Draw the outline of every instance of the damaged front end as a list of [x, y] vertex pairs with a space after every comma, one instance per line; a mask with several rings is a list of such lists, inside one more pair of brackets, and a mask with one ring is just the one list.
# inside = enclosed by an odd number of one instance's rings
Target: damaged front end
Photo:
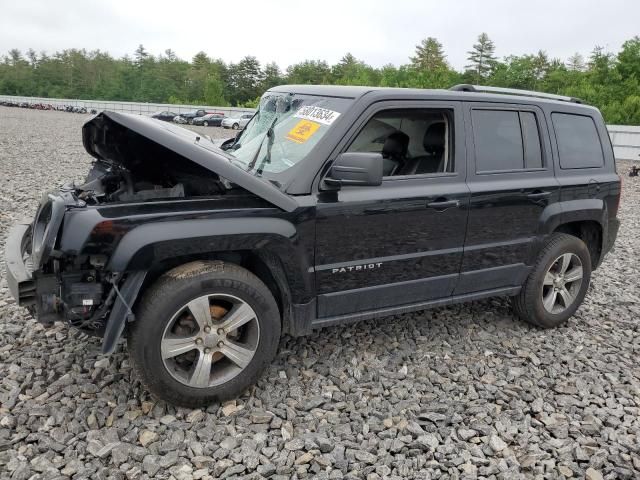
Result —
[[33, 220], [20, 222], [13, 227], [6, 244], [7, 281], [11, 292], [19, 305], [26, 307], [39, 322], [49, 326], [58, 320], [63, 320], [87, 333], [104, 337], [103, 352], [111, 352], [125, 325], [125, 319], [134, 317], [131, 309], [147, 273], [124, 266], [115, 268], [109, 263], [118, 245], [126, 235], [141, 225], [177, 216], [201, 215], [203, 211], [236, 208], [240, 205], [255, 206], [275, 205], [292, 211], [296, 204], [274, 187], [234, 166], [211, 142], [190, 131], [138, 116], [105, 112], [87, 122], [83, 128], [83, 145], [96, 160], [82, 185], [67, 185], [44, 196]]
[[43, 324], [50, 325], [55, 321], [65, 318], [73, 325], [89, 331], [101, 331], [105, 324], [96, 318], [97, 306], [101, 304], [105, 288], [98, 275], [101, 264], [91, 265], [93, 259], [89, 258], [87, 264], [81, 267], [71, 260], [71, 256], [58, 249], [58, 239], [60, 230], [67, 212], [74, 209], [85, 209], [86, 202], [78, 198], [74, 187], [66, 187], [55, 193], [47, 193], [42, 200], [33, 221], [20, 221], [12, 230], [6, 243], [7, 279], [10, 291], [19, 305], [24, 306]]

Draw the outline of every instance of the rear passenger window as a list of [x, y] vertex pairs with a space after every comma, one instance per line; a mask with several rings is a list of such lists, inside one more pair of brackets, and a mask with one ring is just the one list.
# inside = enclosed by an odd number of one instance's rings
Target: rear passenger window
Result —
[[603, 152], [598, 133], [594, 122], [592, 118], [588, 116], [559, 113], [552, 113], [552, 119], [557, 140], [561, 168], [566, 169], [593, 168], [603, 166], [604, 162]]
[[538, 124], [534, 112], [521, 112], [509, 110], [472, 110], [472, 116], [476, 161], [476, 172], [483, 172], [506, 171], [542, 168], [543, 164]]

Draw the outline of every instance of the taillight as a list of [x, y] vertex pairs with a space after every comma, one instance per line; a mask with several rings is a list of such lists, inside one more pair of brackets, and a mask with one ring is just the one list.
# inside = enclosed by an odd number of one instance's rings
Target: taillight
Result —
[[615, 208], [616, 212], [618, 211], [622, 195], [623, 183], [622, 175], [620, 174], [618, 174], [619, 180], [619, 191], [618, 196], [616, 200]]

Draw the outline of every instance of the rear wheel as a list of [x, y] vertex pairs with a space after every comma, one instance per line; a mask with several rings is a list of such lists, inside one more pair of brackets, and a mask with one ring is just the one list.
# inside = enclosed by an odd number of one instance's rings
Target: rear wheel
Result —
[[555, 233], [551, 237], [547, 244], [540, 254], [537, 262], [519, 294], [515, 299], [514, 304], [515, 311], [520, 318], [535, 325], [546, 328], [557, 326], [567, 321], [576, 311], [584, 299], [590, 283], [591, 267], [591, 258], [587, 247], [581, 239], [567, 234]]
[[134, 367], [145, 385], [153, 394], [173, 404], [197, 407], [238, 396], [254, 383], [275, 355], [280, 335], [280, 321], [277, 305], [268, 288], [255, 276], [239, 266], [220, 262], [192, 262], [167, 272], [145, 295], [137, 318], [128, 334], [128, 343]]

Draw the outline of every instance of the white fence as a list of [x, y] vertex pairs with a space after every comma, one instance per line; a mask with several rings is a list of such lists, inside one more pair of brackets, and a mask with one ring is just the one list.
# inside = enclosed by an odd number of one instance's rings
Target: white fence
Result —
[[609, 125], [608, 128], [609, 132], [614, 148], [616, 159], [623, 160], [631, 160], [640, 161], [640, 126]]
[[226, 107], [199, 105], [183, 105], [151, 103], [92, 100], [64, 99], [36, 97], [12, 96], [0, 95], [0, 101], [10, 101], [19, 103], [23, 102], [31, 104], [47, 104], [57, 106], [75, 106], [84, 107], [89, 110], [94, 109], [98, 111], [106, 110], [119, 111], [149, 115], [161, 111], [170, 111], [177, 114], [190, 112], [200, 108], [223, 113], [228, 116], [238, 116], [243, 113], [253, 113], [255, 109], [246, 108]]
[[[122, 111], [148, 115], [160, 111], [170, 111], [178, 114], [193, 111], [199, 108], [215, 111], [223, 112], [228, 116], [235, 116], [244, 113], [253, 113], [256, 109], [195, 105], [183, 105], [110, 101], [99, 101], [68, 99], [59, 99], [36, 97], [12, 96], [0, 95], [0, 101], [24, 102], [34, 104], [40, 103], [61, 106], [83, 106], [89, 110], [94, 109], [99, 111], [106, 110]], [[616, 159], [640, 161], [640, 126], [609, 125], [608, 128], [614, 148]]]

